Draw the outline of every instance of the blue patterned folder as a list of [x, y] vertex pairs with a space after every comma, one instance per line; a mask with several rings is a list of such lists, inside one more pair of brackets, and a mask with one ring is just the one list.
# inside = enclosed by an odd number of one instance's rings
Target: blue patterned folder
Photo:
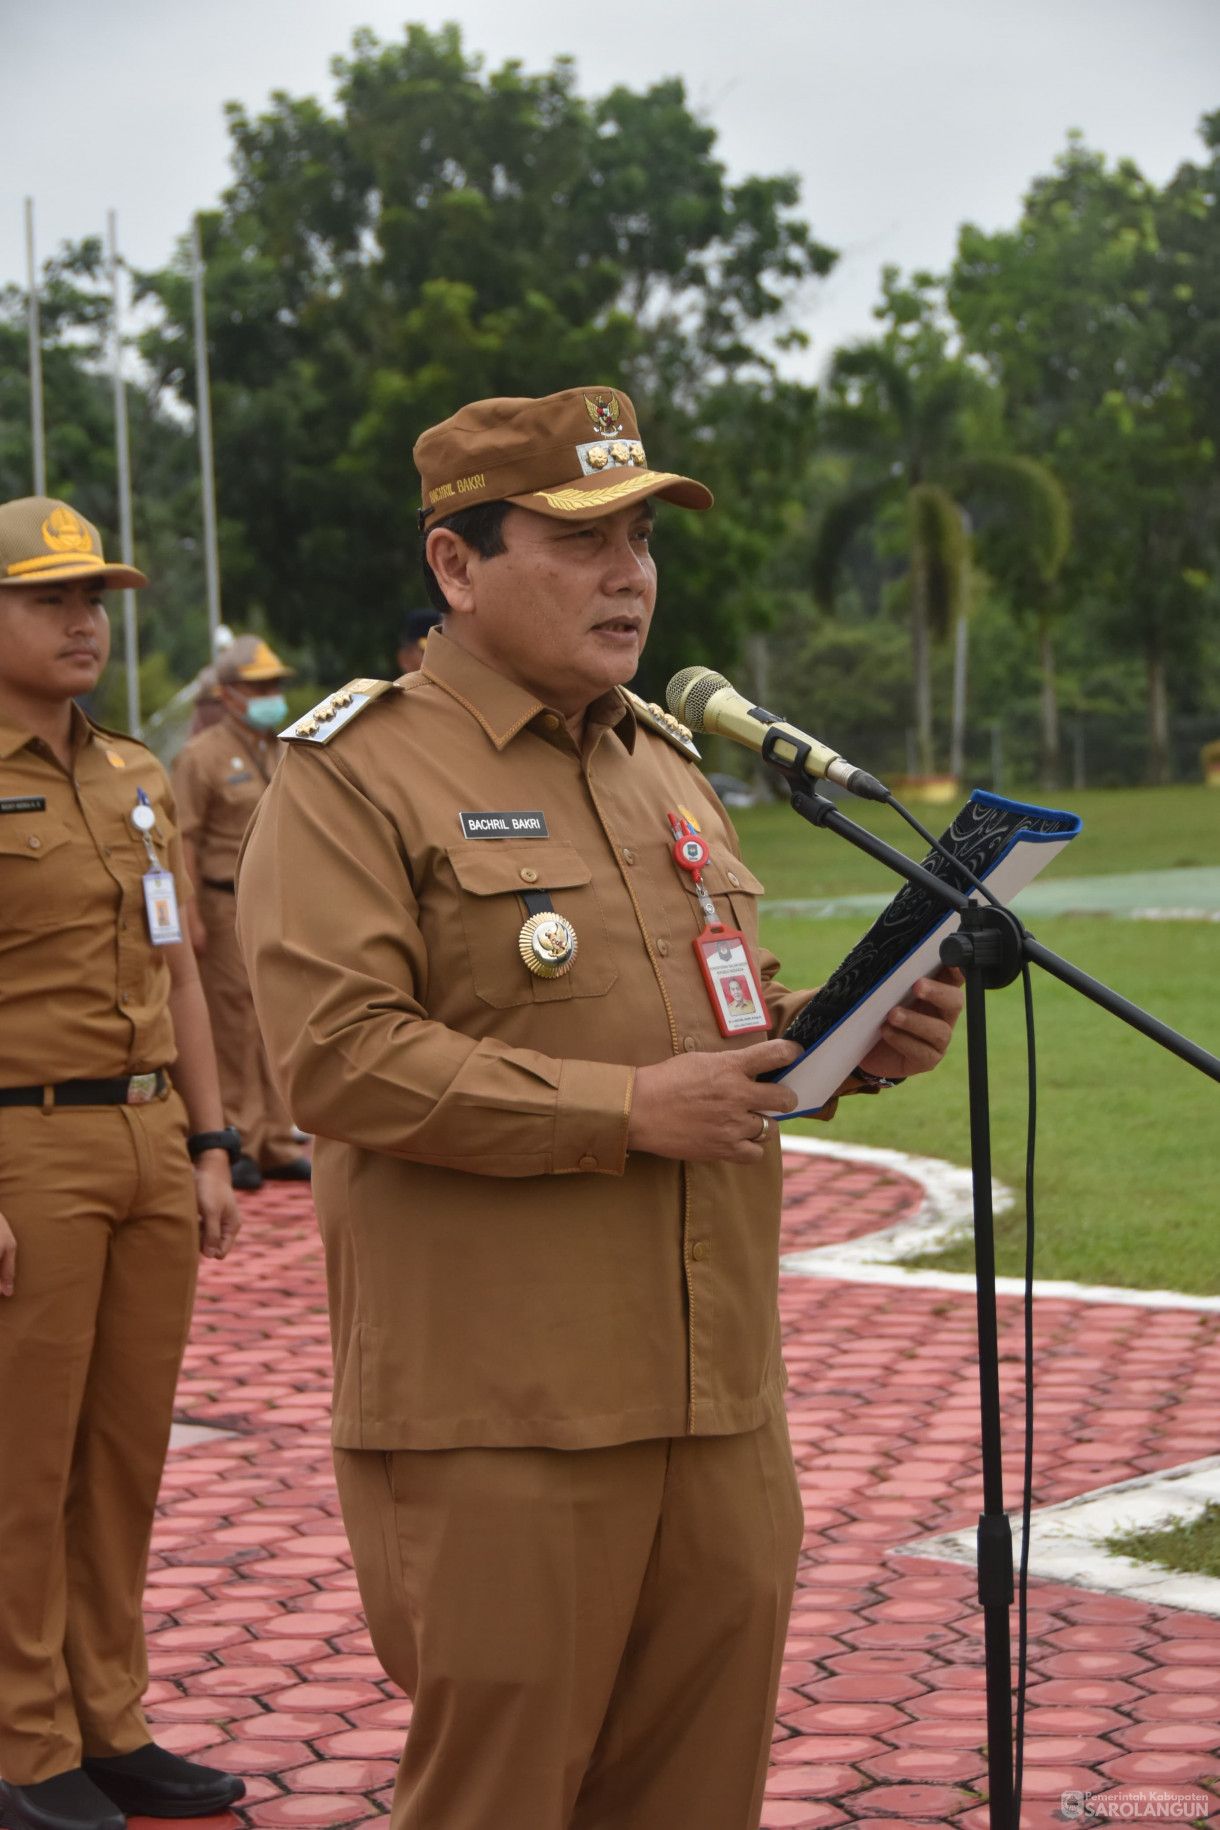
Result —
[[[938, 969], [941, 941], [958, 927], [959, 916], [918, 885], [906, 883], [784, 1033], [802, 1046], [803, 1054], [789, 1069], [770, 1077], [793, 1088], [802, 1103], [793, 1118], [816, 1112], [875, 1044], [888, 1011], [909, 1000], [914, 981]], [[942, 836], [940, 842], [1003, 902], [1010, 902], [1082, 829], [1078, 815], [1011, 801], [977, 789]], [[970, 887], [965, 877], [937, 852], [922, 859], [924, 869], [965, 892]]]

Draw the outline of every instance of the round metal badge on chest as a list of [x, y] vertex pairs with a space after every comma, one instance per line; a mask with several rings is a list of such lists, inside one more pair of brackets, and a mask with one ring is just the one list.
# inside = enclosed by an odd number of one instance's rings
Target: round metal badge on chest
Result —
[[542, 978], [557, 978], [567, 973], [571, 968], [578, 949], [577, 935], [570, 921], [551, 909], [528, 917], [519, 934], [519, 949], [524, 963], [531, 972]]

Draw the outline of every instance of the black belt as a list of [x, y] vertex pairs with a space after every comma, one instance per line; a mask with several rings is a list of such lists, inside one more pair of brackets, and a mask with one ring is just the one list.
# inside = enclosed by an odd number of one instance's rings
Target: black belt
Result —
[[150, 1073], [112, 1079], [72, 1080], [50, 1086], [35, 1086], [0, 1088], [0, 1106], [32, 1106], [75, 1107], [113, 1105], [142, 1105], [163, 1097], [169, 1084], [163, 1070]]
[[205, 886], [213, 889], [231, 894], [235, 894], [235, 880], [224, 881], [207, 879], [201, 880]]

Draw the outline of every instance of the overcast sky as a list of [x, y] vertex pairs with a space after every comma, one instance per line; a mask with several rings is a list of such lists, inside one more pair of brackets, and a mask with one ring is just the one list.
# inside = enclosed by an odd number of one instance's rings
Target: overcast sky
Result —
[[103, 232], [108, 208], [118, 210], [121, 247], [134, 266], [160, 265], [195, 208], [212, 204], [228, 178], [223, 103], [232, 97], [257, 110], [272, 90], [329, 95], [329, 63], [362, 24], [395, 38], [406, 16], [431, 25], [458, 18], [469, 45], [494, 64], [511, 55], [538, 69], [560, 53], [574, 55], [585, 93], [681, 74], [693, 104], [718, 129], [720, 152], [733, 174], [795, 170], [813, 229], [844, 255], [834, 275], [805, 300], [802, 316], [820, 357], [846, 337], [868, 333], [880, 265], [945, 267], [962, 219], [993, 227], [1011, 222], [1030, 177], [1047, 169], [1073, 126], [1110, 155], [1129, 154], [1157, 181], [1197, 150], [1197, 117], [1220, 104], [1220, 0], [771, 0], [749, 6], [742, 0], [626, 0], [559, 7], [550, 0], [451, 0], [441, 5], [380, 0], [60, 0], [52, 7], [0, 0], [5, 97], [0, 113], [0, 282], [24, 279], [22, 197], [35, 196], [40, 254], [65, 238]]

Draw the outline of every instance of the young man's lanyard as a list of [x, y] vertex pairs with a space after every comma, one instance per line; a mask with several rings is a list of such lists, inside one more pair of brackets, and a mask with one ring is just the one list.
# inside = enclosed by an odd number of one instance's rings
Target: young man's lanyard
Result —
[[183, 936], [173, 873], [158, 860], [151, 836], [156, 824], [156, 815], [143, 788], [137, 790], [137, 802], [130, 815], [132, 823], [144, 844], [150, 867], [144, 874], [142, 880], [150, 937], [153, 946], [181, 943]]

